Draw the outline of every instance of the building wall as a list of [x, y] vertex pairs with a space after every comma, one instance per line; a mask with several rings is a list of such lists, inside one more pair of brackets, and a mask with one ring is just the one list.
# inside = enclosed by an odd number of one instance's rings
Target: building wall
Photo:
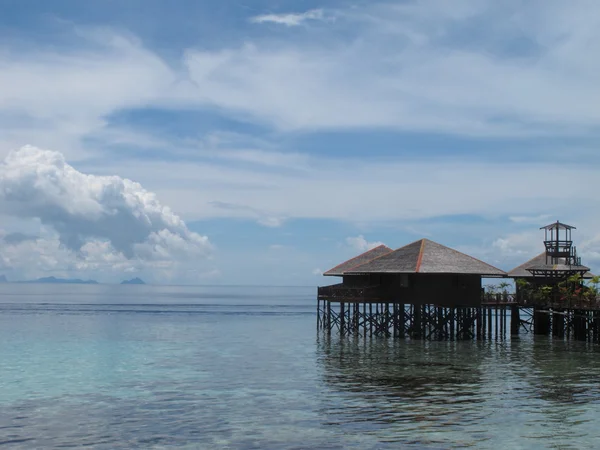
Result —
[[442, 306], [475, 306], [481, 304], [481, 277], [476, 275], [431, 274], [372, 274], [368, 275], [344, 275], [343, 280], [344, 285], [351, 287], [380, 286], [380, 297], [392, 302], [411, 304], [434, 304]]
[[346, 286], [351, 287], [357, 287], [376, 286], [384, 284], [389, 284], [391, 279], [392, 279], [393, 275], [383, 274], [370, 274], [366, 275], [343, 275], [343, 282]]
[[343, 282], [345, 286], [352, 287], [362, 287], [370, 285], [370, 275], [343, 275]]
[[481, 277], [477, 275], [428, 274], [412, 274], [404, 276], [398, 274], [382, 280], [387, 297], [394, 301], [410, 304], [434, 304], [442, 306], [475, 306], [481, 304]]

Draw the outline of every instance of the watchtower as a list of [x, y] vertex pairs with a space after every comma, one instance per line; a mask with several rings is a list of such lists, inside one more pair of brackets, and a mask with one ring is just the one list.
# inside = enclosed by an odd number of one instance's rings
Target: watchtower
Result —
[[581, 264], [581, 258], [577, 256], [576, 248], [573, 244], [572, 237], [572, 231], [575, 227], [557, 221], [549, 225], [539, 228], [544, 230], [545, 236], [544, 240], [545, 252], [545, 264], [541, 264], [537, 263], [526, 268], [534, 277], [551, 278], [558, 278], [563, 279], [576, 274], [583, 276], [589, 269]]
[[[545, 230], [545, 236], [544, 243], [546, 251], [546, 264], [554, 264], [563, 263], [567, 265], [581, 265], [581, 259], [576, 256], [576, 247], [573, 246], [571, 235], [572, 230], [577, 228], [558, 222], [539, 228]], [[563, 257], [563, 260], [558, 260]]]

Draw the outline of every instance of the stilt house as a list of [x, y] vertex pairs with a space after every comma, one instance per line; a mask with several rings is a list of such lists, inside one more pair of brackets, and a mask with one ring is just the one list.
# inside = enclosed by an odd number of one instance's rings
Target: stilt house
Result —
[[332, 269], [324, 274], [343, 276], [343, 282], [336, 285], [319, 288], [319, 298], [328, 301], [351, 302], [379, 302], [420, 305], [459, 306], [476, 306], [481, 304], [481, 277], [503, 277], [507, 274], [499, 269], [470, 256], [427, 239], [422, 239], [393, 251], [380, 249], [381, 255], [363, 254]]

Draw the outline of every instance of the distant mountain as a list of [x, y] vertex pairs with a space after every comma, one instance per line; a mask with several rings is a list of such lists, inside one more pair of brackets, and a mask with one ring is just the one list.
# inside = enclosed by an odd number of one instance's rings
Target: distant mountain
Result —
[[0, 283], [8, 283], [8, 280], [6, 276], [4, 275], [0, 275]]
[[133, 285], [142, 285], [146, 284], [143, 280], [137, 277], [132, 279], [122, 281], [121, 284], [126, 285], [130, 284]]
[[98, 284], [98, 282], [94, 280], [71, 279], [67, 279], [57, 278], [53, 276], [49, 276], [51, 277], [46, 277], [40, 278], [33, 280], [21, 281], [21, 283], [37, 283], [44, 284], [42, 283], [51, 284]]

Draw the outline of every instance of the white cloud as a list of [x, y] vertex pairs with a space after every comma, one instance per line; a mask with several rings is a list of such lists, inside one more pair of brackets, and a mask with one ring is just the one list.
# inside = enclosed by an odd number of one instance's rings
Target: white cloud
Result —
[[316, 276], [321, 276], [323, 275], [323, 271], [321, 269], [317, 268], [316, 268], [312, 270], [312, 274]]
[[[285, 221], [283, 217], [276, 216], [266, 211], [266, 208], [255, 208], [248, 205], [241, 204], [227, 201], [211, 200], [207, 206], [213, 207], [217, 211], [225, 211], [227, 217], [241, 217], [246, 218], [250, 217], [256, 220], [261, 225], [271, 228], [277, 228], [282, 226]], [[221, 181], [225, 181], [223, 178]]]
[[[378, 4], [338, 11], [336, 25], [329, 34], [318, 33], [314, 40], [294, 41], [272, 45], [268, 42], [252, 43], [216, 52], [189, 50], [185, 59], [191, 77], [211, 103], [258, 118], [283, 128], [302, 129], [356, 127], [385, 127], [479, 135], [507, 134], [516, 135], [567, 132], [574, 127], [598, 126], [600, 115], [588, 100], [600, 96], [592, 75], [599, 67], [599, 63], [590, 59], [586, 47], [600, 41], [600, 35], [588, 11], [554, 1], [542, 16], [537, 8], [523, 8], [517, 2], [503, 7], [491, 2], [463, 1], [459, 9], [447, 2], [430, 2], [413, 5]], [[549, 33], [544, 24], [560, 18], [560, 30]], [[476, 34], [465, 40], [460, 30], [477, 29]], [[587, 3], [586, 8], [600, 9], [595, 3]], [[339, 40], [339, 33], [344, 33], [348, 38]], [[485, 26], [500, 23], [504, 26]]]
[[363, 252], [374, 248], [384, 243], [380, 242], [370, 242], [365, 239], [363, 235], [359, 235], [355, 237], [346, 237], [346, 244], [352, 248], [358, 251]]
[[521, 258], [525, 261], [528, 256], [530, 258], [542, 252], [544, 248], [542, 240], [543, 238], [535, 227], [532, 231], [509, 234], [495, 239], [492, 243], [492, 251], [499, 253], [499, 256], [510, 259]]
[[264, 226], [268, 227], [273, 228], [281, 227], [285, 221], [281, 218], [277, 217], [266, 217], [258, 220], [258, 224], [259, 223]]
[[541, 226], [545, 226], [547, 221], [550, 219], [551, 215], [547, 214], [539, 214], [541, 215], [533, 216], [526, 215], [520, 216], [513, 216], [509, 217], [510, 221], [517, 223], [534, 224], [538, 224]]
[[9, 149], [22, 146], [27, 142], [51, 148], [60, 148], [67, 157], [82, 156], [80, 141], [83, 136], [102, 129], [106, 123], [106, 116], [122, 108], [135, 108], [157, 103], [162, 94], [177, 84], [176, 74], [156, 55], [144, 48], [136, 37], [116, 33], [109, 29], [89, 29], [79, 29], [73, 40], [81, 50], [65, 49], [61, 51], [58, 47], [39, 46], [34, 50], [11, 51], [6, 40], [0, 49], [0, 156], [4, 156]]
[[43, 239], [21, 239], [5, 242], [11, 250], [4, 249], [4, 265], [19, 264], [15, 259], [25, 251], [35, 249], [46, 269], [59, 269], [60, 261], [54, 255], [58, 242], [65, 252], [76, 257], [75, 268], [79, 270], [97, 269], [104, 264], [124, 270], [132, 264], [171, 266], [173, 262], [204, 259], [210, 255], [211, 245], [207, 238], [190, 231], [182, 219], [158, 201], [155, 194], [146, 190], [138, 183], [116, 176], [98, 176], [81, 173], [68, 164], [60, 153], [27, 146], [9, 154], [0, 167], [0, 206], [4, 213], [24, 219], [36, 219], [55, 232], [55, 237]]
[[[108, 29], [81, 29], [73, 39], [77, 49], [39, 46], [36, 50], [15, 51], [7, 40], [0, 49], [0, 153], [28, 142], [62, 150], [67, 157], [82, 156], [80, 142], [84, 136], [108, 134], [106, 118], [116, 111], [147, 106], [205, 110], [213, 107], [226, 114], [285, 130], [308, 130], [354, 128], [387, 128], [467, 135], [501, 135], [574, 134], [592, 130], [600, 124], [600, 111], [595, 107], [600, 93], [594, 74], [600, 70], [600, 62], [588, 56], [600, 39], [600, 31], [594, 22], [595, 12], [600, 12], [600, 3], [587, 2], [579, 8], [561, 1], [533, 1], [526, 7], [516, 2], [481, 2], [473, 1], [402, 4], [372, 4], [335, 11], [336, 21], [327, 29], [301, 39], [282, 40], [279, 34], [211, 50], [186, 48], [181, 63], [169, 64], [134, 37]], [[323, 15], [317, 10], [302, 14], [271, 15], [289, 24]], [[464, 29], [475, 30], [468, 40], [463, 37]], [[252, 159], [264, 156], [248, 153], [244, 156]], [[548, 28], [547, 23], [559, 24]]]
[[324, 20], [324, 13], [322, 9], [314, 9], [301, 13], [270, 14], [259, 15], [251, 18], [250, 21], [254, 23], [273, 23], [288, 26], [288, 27], [301, 25], [307, 21], [316, 20]]

